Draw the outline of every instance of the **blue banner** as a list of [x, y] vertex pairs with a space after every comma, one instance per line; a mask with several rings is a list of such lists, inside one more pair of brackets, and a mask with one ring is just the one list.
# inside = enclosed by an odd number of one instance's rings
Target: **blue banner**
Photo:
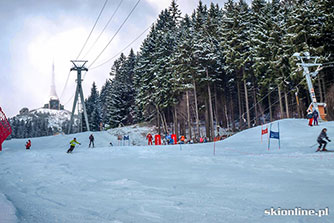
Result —
[[279, 136], [279, 132], [270, 131], [270, 138], [279, 139], [280, 137]]

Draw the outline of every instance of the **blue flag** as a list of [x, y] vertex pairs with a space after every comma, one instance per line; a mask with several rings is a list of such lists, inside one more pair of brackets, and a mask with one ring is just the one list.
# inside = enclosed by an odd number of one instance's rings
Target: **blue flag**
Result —
[[270, 130], [268, 144], [268, 151], [270, 148], [270, 138], [277, 139], [278, 139], [279, 148], [280, 150], [280, 133], [279, 122], [277, 122], [278, 130], [277, 132], [273, 131], [271, 131], [272, 127], [272, 122], [270, 125]]
[[279, 136], [279, 132], [270, 131], [270, 138], [279, 139], [280, 137]]

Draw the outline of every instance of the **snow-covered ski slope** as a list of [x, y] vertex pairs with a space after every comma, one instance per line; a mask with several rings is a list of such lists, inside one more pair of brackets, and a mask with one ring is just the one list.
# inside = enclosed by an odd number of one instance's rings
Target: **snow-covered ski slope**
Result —
[[[216, 155], [213, 156], [213, 143], [192, 145], [152, 146], [110, 147], [109, 143], [111, 135], [106, 132], [94, 133], [97, 146], [93, 149], [87, 149], [89, 132], [75, 135], [82, 145], [77, 147], [72, 154], [66, 154], [69, 142], [74, 135], [61, 135], [50, 137], [33, 138], [31, 151], [24, 150], [24, 138], [4, 142], [4, 151], [0, 153], [0, 203], [7, 208], [1, 210], [8, 210], [7, 214], [0, 216], [0, 222], [27, 222], [31, 223], [68, 222], [189, 222], [299, 222], [334, 222], [334, 197], [332, 192], [334, 184], [334, 153], [315, 153], [316, 147], [310, 148], [314, 144], [319, 133], [323, 127], [328, 127], [328, 136], [334, 140], [334, 122], [321, 123], [319, 127], [307, 127], [307, 120], [297, 120], [289, 119], [280, 121], [281, 137], [281, 150], [278, 150], [278, 143], [273, 139], [271, 150], [267, 151], [267, 141], [260, 142], [260, 127], [249, 129], [220, 142], [215, 143]], [[286, 209], [301, 208], [318, 210], [329, 207], [329, 216], [320, 217], [314, 216], [266, 216], [264, 210], [272, 207]], [[15, 206], [15, 216], [11, 216], [12, 210]], [[334, 150], [334, 142], [328, 146]]]

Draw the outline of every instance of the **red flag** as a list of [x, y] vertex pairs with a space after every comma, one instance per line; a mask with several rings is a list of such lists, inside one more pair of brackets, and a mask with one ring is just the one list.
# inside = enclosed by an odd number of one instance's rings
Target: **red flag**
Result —
[[267, 134], [268, 134], [268, 128], [264, 129], [262, 129], [262, 135]]

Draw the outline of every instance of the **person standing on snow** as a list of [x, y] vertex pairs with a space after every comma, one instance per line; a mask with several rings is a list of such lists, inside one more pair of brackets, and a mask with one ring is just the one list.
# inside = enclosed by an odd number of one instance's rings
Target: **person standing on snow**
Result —
[[31, 141], [29, 139], [26, 143], [26, 149], [29, 150], [31, 146]]
[[174, 139], [170, 136], [169, 140], [169, 144], [173, 145], [174, 143]]
[[314, 126], [318, 126], [318, 120], [319, 114], [317, 110], [314, 110], [313, 115], [313, 120], [314, 120], [313, 124]]
[[70, 142], [70, 147], [67, 152], [68, 153], [72, 153], [73, 149], [74, 151], [75, 145], [76, 144], [82, 145], [80, 144], [82, 143], [77, 142], [76, 138], [75, 138], [71, 141]]
[[89, 137], [90, 142], [89, 145], [89, 149], [91, 145], [92, 144], [93, 149], [94, 147], [94, 137], [92, 133]]
[[[328, 137], [326, 131], [327, 133], [327, 129], [325, 127], [321, 132], [317, 139], [317, 141], [319, 144], [319, 146], [316, 152], [320, 151], [327, 151], [327, 149], [325, 148], [327, 144], [327, 142], [323, 139], [327, 139], [330, 143], [331, 141]], [[321, 149], [322, 145], [324, 145], [322, 150]]]
[[310, 109], [306, 112], [309, 112], [307, 113], [307, 117], [309, 120], [309, 124], [307, 125], [312, 126], [313, 118], [313, 114], [311, 110]]
[[202, 143], [204, 142], [203, 136], [202, 138], [201, 136], [199, 142]]
[[153, 136], [149, 133], [148, 134], [146, 137], [147, 140], [148, 138], [148, 145], [153, 145], [152, 140], [153, 140]]
[[180, 144], [184, 144], [185, 142], [185, 136], [183, 134], [180, 138]]

